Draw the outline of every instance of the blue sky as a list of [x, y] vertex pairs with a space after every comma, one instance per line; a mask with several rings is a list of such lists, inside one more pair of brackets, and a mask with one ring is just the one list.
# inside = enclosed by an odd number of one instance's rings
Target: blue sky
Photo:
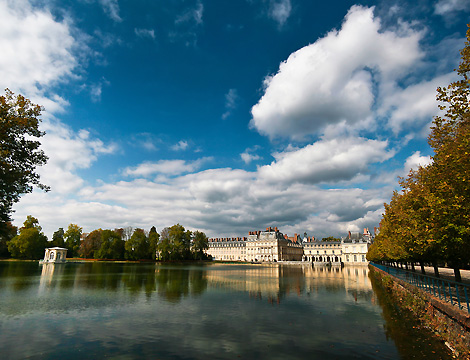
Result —
[[336, 236], [378, 226], [384, 206], [398, 185], [397, 176], [405, 176], [411, 168], [429, 163], [431, 152], [426, 139], [433, 116], [438, 113], [434, 90], [456, 79], [453, 69], [457, 67], [470, 15], [470, 0], [325, 2], [301, 0], [132, 0], [0, 0], [0, 87], [19, 92], [45, 107], [42, 125], [47, 134], [41, 141], [50, 162], [39, 170], [43, 181], [52, 187], [51, 193], [36, 191], [23, 197], [15, 207], [15, 225], [20, 225], [29, 214], [38, 218], [48, 237], [59, 228], [75, 222], [87, 232], [99, 228], [138, 227], [159, 229], [179, 223], [192, 230], [203, 230], [210, 236], [244, 236], [249, 231], [276, 225], [287, 234], [307, 232], [310, 237]]

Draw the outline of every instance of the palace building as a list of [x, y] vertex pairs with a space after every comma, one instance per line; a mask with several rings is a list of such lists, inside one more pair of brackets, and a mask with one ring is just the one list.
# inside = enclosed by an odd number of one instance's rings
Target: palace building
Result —
[[240, 238], [213, 238], [209, 239], [209, 249], [205, 252], [215, 260], [241, 261], [264, 262], [291, 261], [302, 261], [303, 249], [301, 242], [294, 242], [286, 237], [276, 228], [269, 227], [264, 231], [250, 231], [248, 237]]
[[212, 256], [213, 260], [234, 261], [267, 262], [290, 261], [297, 261], [310, 262], [316, 265], [329, 264], [333, 265], [350, 264], [367, 264], [366, 255], [372, 241], [372, 236], [366, 227], [363, 233], [349, 231], [347, 236], [337, 241], [319, 241], [312, 237], [308, 237], [305, 233], [303, 240], [297, 233], [292, 237], [282, 234], [277, 227], [269, 227], [264, 231], [250, 231], [247, 237], [225, 238], [209, 238], [207, 254]]

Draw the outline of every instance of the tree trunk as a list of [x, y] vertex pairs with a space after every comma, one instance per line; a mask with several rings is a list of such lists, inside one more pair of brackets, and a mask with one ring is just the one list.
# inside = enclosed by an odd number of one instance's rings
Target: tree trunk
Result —
[[426, 274], [424, 266], [424, 263], [422, 262], [420, 262], [420, 265], [422, 274]]
[[438, 267], [436, 263], [433, 263], [433, 265], [435, 277], [439, 277], [438, 278], [440, 277], [439, 272], [439, 271]]
[[458, 282], [462, 282], [461, 274], [460, 273], [460, 269], [458, 267], [454, 267], [454, 271], [455, 281]]
[[411, 262], [411, 266], [412, 272], [415, 272], [415, 269], [414, 262]]

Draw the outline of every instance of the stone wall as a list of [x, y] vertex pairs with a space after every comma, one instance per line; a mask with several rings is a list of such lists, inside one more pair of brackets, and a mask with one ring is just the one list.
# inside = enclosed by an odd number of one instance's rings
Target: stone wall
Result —
[[373, 277], [381, 282], [383, 287], [395, 298], [397, 305], [408, 310], [413, 312], [421, 323], [431, 329], [440, 337], [444, 340], [446, 344], [453, 352], [456, 358], [461, 359], [470, 359], [470, 315], [467, 311], [463, 311], [452, 305], [435, 297], [430, 294], [379, 269], [371, 265], [370, 272]]

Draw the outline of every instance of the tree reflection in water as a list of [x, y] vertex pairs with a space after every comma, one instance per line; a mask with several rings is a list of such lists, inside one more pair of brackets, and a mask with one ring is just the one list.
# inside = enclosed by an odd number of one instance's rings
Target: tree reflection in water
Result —
[[[384, 327], [387, 338], [393, 340], [402, 359], [406, 359], [427, 358], [431, 352], [435, 359], [451, 359], [452, 355], [449, 349], [445, 347], [442, 341], [436, 341], [437, 337], [433, 334], [431, 330], [420, 325], [414, 316], [409, 311], [402, 309], [381, 285], [379, 280], [369, 273], [371, 284], [378, 301], [379, 306], [382, 308], [382, 315], [385, 321]], [[408, 340], [413, 338], [413, 342]], [[429, 341], [429, 339], [434, 339], [434, 341]]]

